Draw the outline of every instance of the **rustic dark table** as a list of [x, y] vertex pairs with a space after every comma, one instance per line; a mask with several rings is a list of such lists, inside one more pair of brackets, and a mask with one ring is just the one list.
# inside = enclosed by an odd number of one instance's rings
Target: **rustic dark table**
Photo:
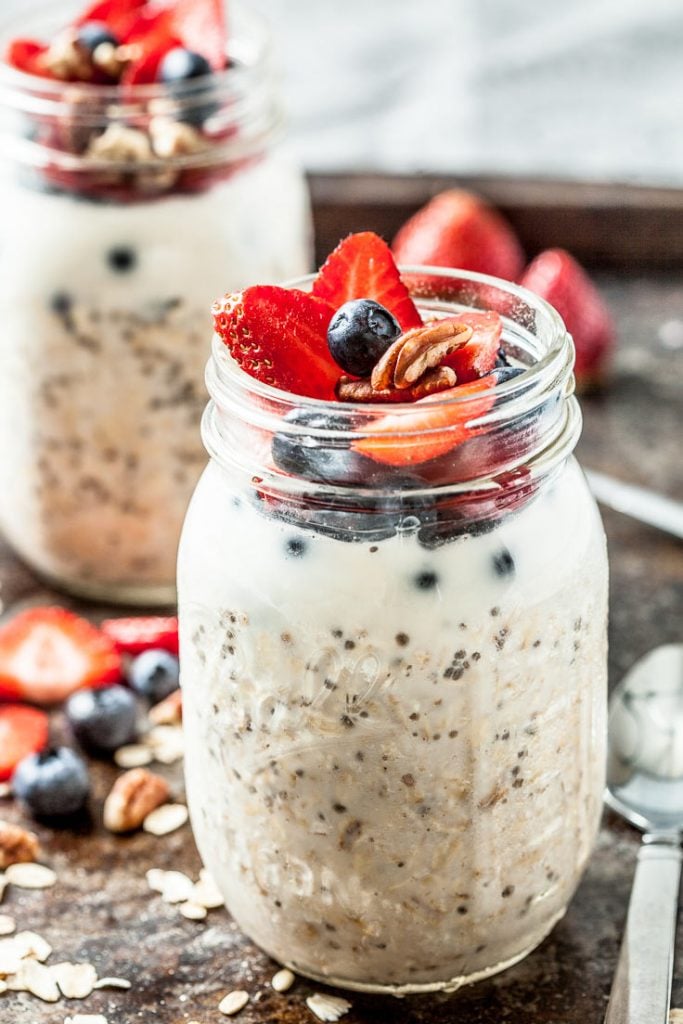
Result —
[[[0, 1024], [60, 1024], [68, 1014], [104, 1012], [111, 1024], [174, 1024], [224, 1021], [217, 1008], [221, 997], [235, 987], [248, 990], [253, 998], [237, 1019], [243, 1024], [314, 1022], [304, 997], [321, 988], [300, 980], [287, 995], [275, 995], [268, 983], [277, 966], [241, 935], [224, 910], [212, 911], [205, 922], [187, 921], [148, 890], [144, 875], [149, 867], [175, 868], [196, 875], [199, 861], [188, 826], [162, 839], [140, 833], [122, 839], [101, 829], [101, 802], [117, 771], [109, 765], [96, 764], [92, 820], [82, 822], [74, 832], [37, 827], [47, 859], [59, 874], [56, 887], [42, 892], [10, 888], [1, 909], [16, 918], [20, 927], [43, 934], [55, 948], [51, 960], [90, 961], [100, 973], [131, 979], [129, 992], [96, 991], [84, 1002], [66, 1000], [51, 1006], [23, 993], [0, 996]], [[578, 452], [584, 464], [683, 499], [683, 281], [677, 249], [669, 262], [648, 236], [631, 239], [641, 263], [630, 266], [625, 242], [600, 249], [597, 279], [616, 315], [621, 344], [612, 384], [606, 394], [584, 400], [585, 428]], [[635, 832], [607, 813], [587, 874], [565, 918], [537, 951], [511, 970], [453, 995], [394, 999], [351, 994], [352, 1010], [343, 1020], [349, 1024], [505, 1024], [599, 1024], [602, 1020], [624, 922], [638, 839]], [[636, 658], [658, 644], [683, 639], [683, 543], [613, 513], [604, 512], [611, 562], [610, 679], [613, 685]], [[422, 195], [399, 196], [389, 211], [381, 199], [345, 216], [343, 203], [327, 180], [314, 182], [321, 249], [327, 246], [326, 234], [341, 234], [361, 223], [369, 227], [393, 227]], [[47, 590], [5, 547], [0, 547], [0, 594], [6, 610], [24, 601], [65, 600]], [[530, 199], [507, 208], [531, 249], [554, 230]], [[683, 937], [679, 934], [673, 1005], [683, 1006]], [[21, 811], [10, 801], [0, 802], [0, 816], [23, 822]], [[577, 202], [578, 218], [568, 218], [570, 244], [577, 223], [585, 222], [587, 200]], [[182, 772], [177, 766], [163, 770], [181, 795]], [[75, 605], [97, 618], [107, 609]], [[611, 224], [612, 201], [598, 205]], [[385, 193], [364, 181], [360, 184], [377, 198]], [[600, 210], [587, 220], [601, 226]]]

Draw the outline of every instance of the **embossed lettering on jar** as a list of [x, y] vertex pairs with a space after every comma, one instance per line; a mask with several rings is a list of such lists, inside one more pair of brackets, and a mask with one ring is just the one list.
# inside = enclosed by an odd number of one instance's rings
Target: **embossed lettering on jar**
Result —
[[[122, 105], [120, 88], [35, 78], [3, 65], [0, 71], [1, 127], [5, 159], [1, 192], [0, 336], [0, 525], [12, 545], [38, 572], [71, 591], [110, 600], [156, 603], [174, 599], [177, 543], [187, 502], [207, 459], [199, 436], [212, 299], [227, 283], [234, 288], [306, 272], [310, 262], [310, 216], [303, 174], [284, 157], [278, 144], [281, 119], [273, 78], [268, 39], [260, 22], [231, 7], [227, 70], [168, 88], [161, 84], [129, 87]], [[50, 40], [66, 20], [63, 5], [52, 3], [2, 30], [5, 39], [22, 34]]]
[[[572, 345], [559, 318], [544, 302], [513, 286], [474, 275], [443, 272], [437, 278], [414, 272], [405, 278], [424, 313], [450, 316], [465, 308], [494, 309], [503, 316], [506, 360], [524, 370], [496, 388], [496, 403], [477, 419], [474, 435], [444, 457], [401, 471], [369, 464], [348, 482], [316, 483], [308, 469], [312, 452], [327, 452], [326, 467], [351, 466], [351, 442], [367, 435], [386, 409], [334, 405], [334, 423], [311, 422], [321, 405], [285, 395], [245, 376], [216, 342], [208, 375], [212, 399], [204, 419], [204, 438], [212, 457], [192, 500], [181, 542], [179, 586], [188, 798], [198, 847], [239, 926], [274, 958], [305, 975], [350, 988], [404, 992], [457, 987], [512, 965], [537, 945], [565, 912], [591, 851], [600, 815], [604, 777], [607, 568], [604, 535], [595, 505], [572, 454], [580, 429], [580, 413], [572, 392]], [[302, 448], [301, 475], [286, 475], [269, 457]], [[411, 416], [410, 407], [394, 407], [391, 414]]]

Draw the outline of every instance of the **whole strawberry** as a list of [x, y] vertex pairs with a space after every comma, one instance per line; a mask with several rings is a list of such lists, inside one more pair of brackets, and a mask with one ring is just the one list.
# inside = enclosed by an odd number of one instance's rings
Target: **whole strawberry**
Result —
[[396, 261], [403, 265], [418, 264], [456, 268], [485, 273], [508, 280], [516, 280], [523, 269], [524, 259], [522, 248], [512, 228], [498, 212], [479, 197], [464, 190], [449, 190], [438, 195], [406, 222], [397, 234], [392, 247]]
[[569, 253], [561, 249], [551, 249], [541, 252], [530, 264], [519, 281], [522, 285], [544, 298], [558, 311], [574, 341], [576, 351], [575, 374], [578, 388], [584, 392], [601, 386], [604, 382], [615, 344], [615, 329], [611, 314], [597, 289], [585, 271]]

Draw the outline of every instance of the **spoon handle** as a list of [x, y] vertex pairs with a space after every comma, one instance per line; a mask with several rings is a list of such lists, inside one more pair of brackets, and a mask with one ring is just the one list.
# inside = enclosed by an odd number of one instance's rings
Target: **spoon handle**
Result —
[[604, 1024], [667, 1024], [670, 1004], [675, 930], [681, 867], [680, 834], [645, 834], [639, 852], [626, 925]]

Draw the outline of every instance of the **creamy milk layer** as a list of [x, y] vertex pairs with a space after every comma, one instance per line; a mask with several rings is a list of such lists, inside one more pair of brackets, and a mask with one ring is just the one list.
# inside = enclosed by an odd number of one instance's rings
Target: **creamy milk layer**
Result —
[[206, 192], [132, 204], [96, 203], [5, 184], [2, 193], [3, 246], [0, 267], [0, 444], [0, 526], [19, 553], [45, 574], [78, 589], [134, 594], [140, 599], [157, 589], [172, 594], [178, 538], [187, 503], [206, 459], [199, 435], [199, 419], [206, 400], [203, 379], [210, 346], [210, 307], [217, 294], [262, 280], [278, 280], [304, 273], [311, 257], [308, 196], [300, 173], [279, 157], [257, 162]]
[[607, 567], [604, 538], [595, 506], [573, 460], [534, 499], [487, 534], [461, 536], [431, 551], [410, 531], [372, 543], [345, 543], [264, 514], [247, 495], [237, 499], [222, 469], [211, 463], [200, 482], [184, 528], [179, 570], [182, 671], [188, 795], [198, 847], [240, 927], [272, 956], [305, 974], [350, 986], [433, 987], [491, 973], [525, 954], [542, 939], [564, 912], [588, 858], [600, 815], [604, 774]]

